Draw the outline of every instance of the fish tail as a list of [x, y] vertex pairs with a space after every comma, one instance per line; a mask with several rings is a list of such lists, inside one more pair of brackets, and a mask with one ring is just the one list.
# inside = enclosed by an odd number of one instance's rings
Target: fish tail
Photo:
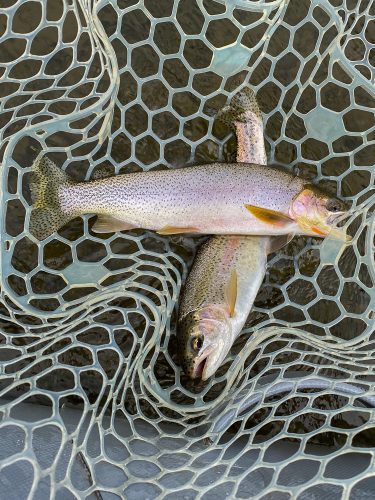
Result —
[[216, 116], [217, 119], [228, 126], [234, 128], [236, 122], [248, 123], [249, 119], [249, 113], [253, 114], [257, 117], [261, 118], [261, 112], [254, 92], [250, 87], [245, 87], [234, 95], [229, 105], [221, 109]]
[[32, 167], [30, 182], [30, 187], [32, 203], [32, 209], [29, 224], [29, 230], [31, 234], [40, 240], [44, 239], [55, 232], [62, 226], [71, 219], [74, 215], [62, 211], [58, 194], [60, 187], [64, 185], [70, 185], [74, 183], [68, 175], [55, 165], [56, 164], [46, 157], [42, 157], [36, 159]]

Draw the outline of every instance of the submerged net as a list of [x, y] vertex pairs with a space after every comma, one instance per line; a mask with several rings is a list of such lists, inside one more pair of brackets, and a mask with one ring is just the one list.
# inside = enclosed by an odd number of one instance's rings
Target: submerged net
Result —
[[[292, 0], [219, 2], [211, 0], [34, 0], [1, 0], [0, 18], [2, 199], [0, 346], [1, 498], [216, 498], [311, 499], [371, 496], [375, 487], [374, 294], [374, 177], [375, 129], [374, 125], [375, 5], [367, 0]], [[95, 217], [78, 218], [41, 243], [27, 232], [30, 213], [29, 175], [33, 161], [45, 154], [77, 179], [162, 168], [234, 158], [235, 142], [231, 133], [213, 120], [216, 114], [244, 84], [255, 89], [263, 112], [269, 163], [278, 163], [348, 200], [356, 211], [347, 225], [354, 242], [347, 246], [314, 238], [298, 237], [270, 259], [267, 274], [243, 333], [215, 377], [204, 383], [191, 383], [180, 371], [176, 360], [175, 309], [181, 287], [200, 239], [161, 236], [143, 230], [101, 236], [90, 231]]]

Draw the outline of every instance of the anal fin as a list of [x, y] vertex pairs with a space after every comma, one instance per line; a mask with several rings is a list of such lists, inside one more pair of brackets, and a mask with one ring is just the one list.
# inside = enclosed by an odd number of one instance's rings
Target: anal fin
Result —
[[99, 215], [95, 223], [92, 228], [92, 231], [98, 233], [110, 233], [119, 231], [123, 231], [130, 230], [137, 227], [122, 220], [109, 215]]
[[157, 234], [162, 235], [172, 235], [177, 234], [192, 233], [196, 233], [200, 231], [197, 228], [193, 227], [176, 227], [167, 225], [160, 229], [156, 231]]

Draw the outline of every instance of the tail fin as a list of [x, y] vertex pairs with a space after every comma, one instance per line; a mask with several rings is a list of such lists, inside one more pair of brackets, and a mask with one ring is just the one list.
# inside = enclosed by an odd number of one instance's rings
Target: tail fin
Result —
[[60, 205], [58, 194], [59, 188], [64, 185], [69, 185], [73, 183], [69, 176], [55, 165], [51, 160], [46, 157], [37, 158], [33, 164], [30, 182], [31, 197], [33, 205], [30, 218], [29, 226], [29, 230], [31, 234], [40, 240], [43, 240], [53, 233], [72, 218], [72, 215], [62, 212]]
[[223, 123], [235, 130], [237, 141], [237, 162], [244, 162], [254, 164], [263, 165], [267, 165], [267, 160], [264, 141], [264, 135], [262, 116], [255, 94], [249, 87], [245, 87], [235, 94], [231, 101], [230, 105], [225, 107], [218, 113], [217, 118]]
[[234, 95], [229, 105], [221, 109], [216, 116], [217, 119], [231, 128], [235, 128], [235, 122], [247, 123], [249, 120], [249, 113], [250, 113], [261, 119], [261, 112], [254, 92], [250, 87], [245, 87]]

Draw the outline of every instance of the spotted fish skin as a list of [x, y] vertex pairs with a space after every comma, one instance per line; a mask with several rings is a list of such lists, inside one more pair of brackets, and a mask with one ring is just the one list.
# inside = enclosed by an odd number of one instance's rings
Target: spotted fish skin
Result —
[[72, 187], [74, 183], [65, 172], [60, 169], [47, 157], [38, 157], [34, 163], [30, 178], [30, 186], [31, 196], [33, 203], [29, 224], [29, 229], [32, 235], [41, 240], [53, 233], [72, 218], [80, 214], [73, 211], [65, 213], [62, 211], [59, 196], [62, 189], [68, 189]]
[[[236, 316], [240, 316], [241, 303], [246, 306], [252, 302], [253, 293], [258, 291], [257, 282], [262, 281], [267, 259], [268, 237], [251, 237], [233, 236], [229, 237], [217, 235], [204, 242], [197, 253], [193, 266], [187, 278], [185, 286], [180, 298], [179, 313], [180, 320], [188, 314], [208, 305], [212, 305], [227, 308], [226, 294], [225, 289], [230, 280], [231, 272], [235, 269], [238, 275], [238, 282], [236, 308]], [[233, 323], [242, 322], [242, 318], [237, 317]], [[255, 276], [260, 269], [260, 278]]]
[[[125, 174], [101, 180], [64, 187], [60, 192], [61, 209], [65, 212], [74, 212], [106, 214], [116, 216], [137, 225], [151, 229], [159, 229], [167, 224], [172, 225], [186, 224], [192, 226], [198, 222], [202, 223], [204, 228], [210, 229], [218, 225], [217, 219], [223, 219], [231, 226], [223, 229], [232, 230], [233, 226], [232, 215], [248, 215], [243, 207], [244, 203], [252, 204], [287, 213], [292, 199], [303, 189], [304, 184], [302, 180], [286, 172], [257, 165], [249, 165], [241, 163], [224, 164], [210, 164], [171, 170]], [[249, 215], [238, 227], [245, 231], [248, 224]], [[210, 222], [201, 221], [203, 215]]]
[[[246, 159], [248, 163], [217, 163], [173, 170], [132, 173], [84, 183], [75, 182], [50, 161], [39, 160], [33, 166], [32, 195], [33, 206], [29, 227], [30, 233], [43, 240], [72, 218], [87, 213], [98, 214], [98, 219], [91, 230], [95, 232], [111, 232], [139, 228], [154, 230], [163, 234], [190, 233], [213, 234], [234, 234], [272, 236], [292, 233], [325, 236], [333, 231], [334, 221], [327, 204], [336, 204], [334, 216], [346, 213], [337, 200], [332, 199], [313, 186], [304, 186], [303, 180], [277, 168], [266, 167], [254, 162], [265, 162], [265, 150], [259, 147], [259, 136], [262, 129], [259, 109], [242, 111], [243, 102], [253, 103], [252, 98], [246, 97], [238, 101], [236, 111], [228, 113], [234, 120], [238, 140], [240, 161]], [[335, 230], [336, 237], [341, 237], [340, 231]], [[257, 136], [249, 137], [253, 132]]]
[[[285, 245], [291, 236], [272, 237], [238, 236], [216, 236], [211, 238], [199, 249], [191, 271], [182, 293], [177, 326], [177, 333], [181, 365], [188, 376], [205, 380], [214, 374], [223, 362], [235, 340], [240, 334], [253, 304], [264, 277], [268, 252], [272, 252]], [[237, 161], [242, 161], [250, 175], [255, 174], [255, 186], [261, 171], [267, 176], [271, 170], [278, 176], [278, 170], [264, 166], [266, 161], [261, 114], [253, 92], [248, 88], [243, 90], [232, 99], [231, 105], [219, 112], [219, 119], [230, 125], [235, 131], [237, 138]], [[229, 314], [228, 301], [228, 285], [235, 270], [237, 278], [236, 299], [234, 314]], [[312, 200], [308, 201], [301, 192], [296, 201], [298, 206], [305, 210]], [[265, 190], [265, 199], [261, 207], [269, 202]], [[272, 188], [279, 194], [279, 190], [272, 184]], [[294, 232], [289, 225], [290, 233]]]

